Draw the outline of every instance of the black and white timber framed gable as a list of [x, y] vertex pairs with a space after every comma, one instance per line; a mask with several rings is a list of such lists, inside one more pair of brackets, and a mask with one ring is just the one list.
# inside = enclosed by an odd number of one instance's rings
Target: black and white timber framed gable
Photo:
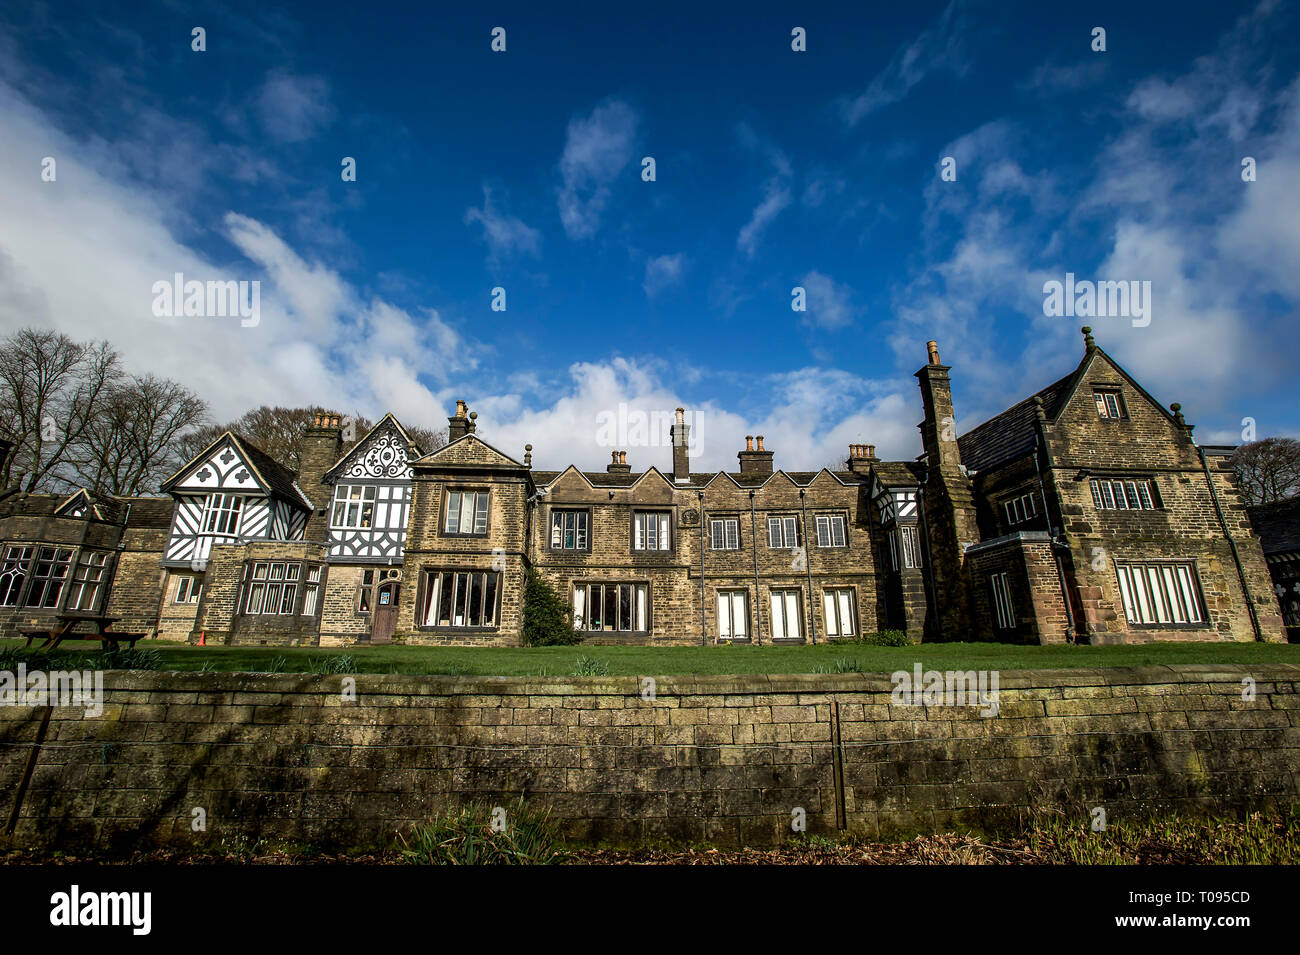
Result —
[[323, 482], [333, 486], [329, 508], [329, 559], [334, 562], [367, 563], [400, 562], [403, 557], [412, 492], [412, 470], [409, 463], [423, 455], [394, 416], [387, 414], [323, 476]]
[[295, 482], [293, 472], [230, 431], [225, 433], [163, 484], [161, 489], [175, 498], [175, 510], [162, 566], [203, 568], [214, 543], [226, 544], [254, 540], [302, 540], [312, 505]]

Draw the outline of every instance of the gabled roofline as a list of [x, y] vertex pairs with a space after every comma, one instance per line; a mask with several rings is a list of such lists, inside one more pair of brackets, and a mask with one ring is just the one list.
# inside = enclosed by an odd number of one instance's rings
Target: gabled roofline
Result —
[[251, 470], [258, 480], [264, 492], [270, 495], [270, 485], [251, 460], [241, 441], [233, 431], [226, 430], [205, 448], [189, 460], [174, 474], [160, 485], [160, 491], [170, 493], [172, 487], [182, 476], [207, 457], [224, 442], [228, 440], [232, 442], [246, 465]]
[[1085, 368], [1100, 354], [1118, 371], [1121, 376], [1143, 396], [1172, 424], [1177, 426], [1177, 422], [1172, 413], [1158, 401], [1129, 373], [1111, 356], [1101, 346], [1095, 345], [1076, 369], [1075, 377], [1059, 406], [1056, 415], [1051, 418], [1053, 422], [1058, 420], [1065, 407], [1073, 400], [1079, 384], [1083, 380]]
[[328, 481], [351, 458], [355, 455], [362, 446], [387, 422], [391, 422], [408, 448], [408, 466], [415, 460], [425, 456], [423, 451], [416, 445], [398, 419], [391, 412], [387, 412], [369, 430], [322, 475], [322, 481]]
[[478, 437], [475, 433], [470, 432], [439, 448], [422, 456], [417, 460], [409, 462], [412, 466], [427, 463], [428, 459], [440, 454], [460, 443], [471, 440], [476, 440], [484, 446], [505, 458], [512, 464], [523, 470], [531, 470], [523, 464], [490, 443]]
[[84, 498], [85, 502], [94, 512], [96, 517], [102, 520], [103, 516], [100, 512], [97, 502], [92, 499], [88, 491], [84, 487], [78, 489], [71, 494], [63, 501], [54, 508], [53, 514], [58, 515], [72, 504], [72, 502], [78, 498]]
[[[171, 487], [200, 460], [205, 458], [220, 445], [222, 441], [229, 439], [234, 445], [244, 464], [252, 473], [259, 483], [261, 492], [268, 497], [274, 497], [275, 493], [271, 484], [259, 470], [246, 449], [244, 440], [231, 431], [227, 430], [206, 448], [189, 461], [170, 478], [161, 485], [160, 490], [171, 494]], [[298, 485], [295, 476], [289, 480], [299, 497], [298, 505], [302, 505], [309, 511], [314, 510], [314, 506]], [[266, 451], [256, 450], [265, 455]], [[286, 468], [289, 474], [295, 473]], [[249, 443], [248, 447], [255, 447]]]
[[635, 488], [652, 474], [657, 475], [665, 484], [674, 489], [679, 488], [686, 489], [692, 485], [686, 484], [678, 485], [662, 472], [655, 465], [651, 465], [648, 469], [640, 474], [627, 488], [630, 489]]
[[576, 465], [571, 464], [563, 470], [558, 472], [552, 480], [543, 486], [548, 488], [557, 482], [571, 471], [577, 474], [582, 481], [591, 489], [604, 486], [593, 484], [589, 479], [586, 474], [576, 467]]

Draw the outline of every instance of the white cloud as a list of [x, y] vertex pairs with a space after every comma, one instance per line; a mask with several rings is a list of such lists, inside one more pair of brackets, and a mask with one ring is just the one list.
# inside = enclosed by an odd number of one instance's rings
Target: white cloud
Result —
[[[766, 409], [745, 415], [710, 402], [693, 404], [673, 389], [652, 364], [621, 358], [599, 363], [576, 363], [568, 369], [568, 382], [547, 406], [521, 400], [518, 394], [472, 396], [470, 406], [479, 413], [480, 435], [508, 453], [521, 458], [525, 444], [532, 444], [534, 467], [558, 470], [572, 462], [588, 470], [604, 468], [612, 450], [626, 450], [634, 472], [653, 466], [670, 472], [673, 454], [662, 433], [648, 443], [638, 440], [636, 420], [669, 422], [676, 407], [686, 407], [691, 428], [691, 467], [693, 471], [735, 470], [745, 434], [765, 434], [767, 447], [775, 452], [775, 467], [791, 470], [815, 470], [844, 459], [850, 442], [876, 443], [879, 454], [910, 458], [918, 452], [919, 440], [911, 421], [919, 401], [914, 382], [877, 383], [834, 369], [806, 368], [762, 380], [769, 397]], [[629, 422], [624, 434], [633, 441], [603, 443], [602, 423], [620, 419]]]
[[681, 281], [686, 267], [686, 260], [683, 253], [669, 254], [648, 259], [645, 266], [645, 275], [643, 286], [647, 296], [652, 298]]
[[575, 117], [569, 123], [564, 150], [559, 165], [562, 181], [558, 199], [560, 217], [567, 235], [572, 239], [588, 238], [595, 234], [611, 195], [610, 186], [632, 158], [638, 123], [637, 113], [627, 104], [613, 99], [598, 106], [587, 117]]
[[805, 324], [825, 330], [832, 330], [844, 327], [853, 321], [857, 309], [852, 300], [853, 296], [852, 290], [848, 285], [836, 282], [829, 276], [814, 270], [805, 274], [800, 281], [807, 293], [807, 309], [802, 319]]

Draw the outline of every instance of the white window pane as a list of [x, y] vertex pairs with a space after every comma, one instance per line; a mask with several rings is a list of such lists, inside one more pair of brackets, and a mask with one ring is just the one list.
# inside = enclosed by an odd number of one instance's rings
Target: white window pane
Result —
[[848, 590], [841, 590], [838, 595], [840, 612], [839, 616], [841, 633], [845, 636], [851, 636], [855, 634], [854, 616], [852, 609], [852, 592]]
[[834, 593], [830, 591], [826, 591], [823, 596], [826, 633], [828, 637], [839, 636], [839, 629], [836, 622], [836, 605]]
[[460, 493], [456, 492], [452, 492], [448, 494], [447, 503], [447, 512], [445, 522], [445, 531], [448, 533], [457, 533], [459, 528]]
[[732, 636], [731, 623], [731, 602], [730, 595], [724, 592], [719, 592], [717, 596], [718, 619], [719, 637], [728, 637]]
[[782, 595], [778, 592], [774, 592], [770, 595], [771, 607], [773, 639], [782, 639], [785, 635], [785, 626], [783, 612], [783, 600]]
[[796, 639], [801, 636], [800, 619], [797, 592], [788, 590], [785, 595], [785, 604], [787, 625], [786, 630], [789, 637]]
[[733, 636], [737, 638], [744, 638], [747, 634], [747, 595], [743, 592], [733, 592], [731, 599], [731, 620], [733, 631]]

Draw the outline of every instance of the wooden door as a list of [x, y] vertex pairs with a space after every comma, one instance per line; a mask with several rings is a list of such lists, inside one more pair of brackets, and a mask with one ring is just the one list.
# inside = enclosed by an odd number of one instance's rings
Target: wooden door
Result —
[[377, 589], [375, 604], [372, 611], [372, 623], [371, 644], [390, 644], [396, 627], [397, 601], [400, 585], [394, 581], [382, 585]]

